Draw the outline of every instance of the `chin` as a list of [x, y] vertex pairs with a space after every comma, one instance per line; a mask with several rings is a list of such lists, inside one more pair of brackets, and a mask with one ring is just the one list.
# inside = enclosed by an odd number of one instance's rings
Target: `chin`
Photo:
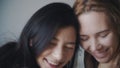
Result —
[[95, 59], [100, 63], [106, 63], [110, 62], [110, 59]]

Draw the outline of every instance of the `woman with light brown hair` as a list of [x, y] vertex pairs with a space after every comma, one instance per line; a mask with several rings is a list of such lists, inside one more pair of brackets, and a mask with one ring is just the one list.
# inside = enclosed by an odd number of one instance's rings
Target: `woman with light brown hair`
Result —
[[118, 0], [76, 0], [75, 5], [74, 3], [74, 8], [75, 12], [78, 17], [79, 22], [80, 26], [80, 45], [82, 46], [85, 51], [85, 57], [84, 61], [85, 65], [86, 68], [120, 68], [120, 1]]

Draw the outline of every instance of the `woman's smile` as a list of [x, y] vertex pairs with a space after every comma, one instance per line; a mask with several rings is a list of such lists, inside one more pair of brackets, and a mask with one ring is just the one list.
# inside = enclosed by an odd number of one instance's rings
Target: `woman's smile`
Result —
[[56, 63], [52, 61], [45, 58], [44, 60], [45, 62], [49, 67], [50, 68], [57, 68], [59, 65], [59, 63]]
[[105, 49], [101, 51], [95, 51], [93, 54], [94, 57], [99, 59], [107, 57], [109, 49], [108, 47], [107, 49]]

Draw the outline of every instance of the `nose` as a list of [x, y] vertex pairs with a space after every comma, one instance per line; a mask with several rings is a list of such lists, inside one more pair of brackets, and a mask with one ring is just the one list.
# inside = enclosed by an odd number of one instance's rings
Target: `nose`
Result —
[[62, 61], [63, 57], [63, 50], [61, 46], [56, 46], [53, 51], [52, 54], [52, 55], [56, 61]]
[[95, 39], [91, 39], [89, 43], [89, 49], [91, 52], [98, 51], [102, 49], [102, 45], [100, 44], [99, 40]]

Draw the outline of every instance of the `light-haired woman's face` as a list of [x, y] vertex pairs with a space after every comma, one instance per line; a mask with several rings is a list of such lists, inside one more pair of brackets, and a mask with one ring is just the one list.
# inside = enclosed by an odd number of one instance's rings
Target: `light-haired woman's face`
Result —
[[107, 17], [106, 15], [105, 17], [105, 14], [101, 12], [97, 12], [91, 11], [92, 12], [88, 12], [84, 13], [78, 17], [81, 27], [80, 34], [81, 40], [80, 40], [82, 47], [94, 57], [98, 62], [105, 63], [110, 62], [113, 57], [117, 48], [118, 43], [118, 39], [116, 33], [115, 35], [115, 31], [110, 27], [111, 26], [107, 24], [111, 22], [108, 22]]
[[37, 61], [39, 66], [42, 68], [63, 68], [64, 65], [68, 63], [71, 59], [73, 55], [75, 49], [76, 37], [76, 33], [74, 28], [72, 27], [67, 27], [65, 28], [61, 28], [63, 29], [58, 30], [57, 34], [55, 36], [48, 45], [42, 53], [42, 54], [37, 57]]

